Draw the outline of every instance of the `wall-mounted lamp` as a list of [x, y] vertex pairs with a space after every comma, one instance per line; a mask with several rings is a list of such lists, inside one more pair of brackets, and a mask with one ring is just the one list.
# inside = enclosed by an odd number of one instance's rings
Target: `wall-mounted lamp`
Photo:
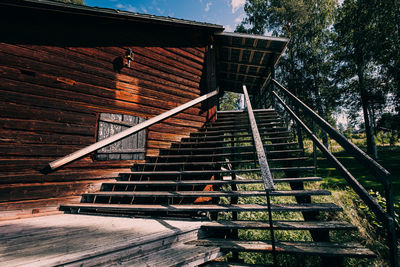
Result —
[[132, 62], [134, 59], [134, 55], [133, 51], [129, 48], [128, 48], [125, 53], [125, 59], [127, 59], [127, 61], [125, 65], [126, 67], [130, 67], [131, 60]]

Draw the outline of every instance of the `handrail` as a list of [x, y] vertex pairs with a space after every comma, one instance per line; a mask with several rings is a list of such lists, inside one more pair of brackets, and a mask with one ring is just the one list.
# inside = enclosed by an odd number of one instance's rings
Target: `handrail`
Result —
[[322, 118], [274, 79], [271, 80], [278, 85], [289, 98], [293, 104], [300, 108], [306, 113], [323, 129], [347, 151], [353, 155], [367, 167], [372, 169], [375, 175], [381, 182], [384, 186], [386, 198], [387, 211], [386, 212], [379, 204], [365, 189], [337, 159], [319, 140], [297, 115], [293, 112], [279, 96], [274, 90], [272, 94], [282, 105], [294, 119], [298, 125], [302, 127], [310, 137], [314, 143], [335, 166], [342, 174], [353, 189], [375, 214], [379, 220], [383, 223], [386, 228], [388, 237], [388, 243], [390, 251], [390, 262], [391, 266], [398, 266], [397, 246], [396, 231], [395, 227], [393, 197], [391, 185], [391, 174], [359, 148], [349, 141]]
[[269, 167], [264, 149], [263, 143], [262, 143], [253, 111], [246, 87], [247, 86], [243, 85], [243, 90], [247, 107], [250, 124], [252, 131], [254, 143], [256, 149], [257, 155], [259, 161], [262, 179], [263, 179], [264, 185], [265, 190], [269, 192], [270, 191], [274, 190], [274, 185]]
[[379, 218], [386, 217], [388, 216], [384, 209], [378, 203], [367, 191], [352, 175], [339, 161], [321, 142], [295, 113], [277, 94], [274, 90], [272, 93], [275, 97], [282, 105], [288, 112], [296, 122], [301, 126], [316, 145], [323, 153], [335, 166], [341, 173], [349, 183], [351, 186], [374, 212], [378, 215]]
[[271, 243], [273, 258], [273, 265], [277, 266], [276, 246], [273, 225], [271, 206], [270, 197], [270, 192], [274, 190], [274, 185], [272, 177], [265, 152], [263, 143], [260, 136], [251, 103], [247, 90], [246, 85], [243, 85], [243, 90], [247, 108], [248, 114], [249, 119], [252, 132], [254, 145], [255, 146], [259, 163], [264, 186], [266, 193], [267, 204], [270, 229]]
[[379, 178], [384, 185], [388, 185], [391, 184], [391, 176], [389, 172], [358, 147], [352, 143], [347, 140], [343, 135], [338, 132], [327, 122], [310, 108], [284, 87], [278, 82], [274, 79], [271, 80], [282, 89], [285, 93], [293, 102], [297, 106], [310, 116], [319, 124], [322, 129], [323, 129], [334, 139], [342, 146], [356, 157], [362, 163], [367, 167], [371, 168], [374, 172], [377, 178]]
[[95, 151], [122, 139], [137, 132], [149, 127], [172, 116], [185, 110], [210, 98], [216, 96], [218, 93], [218, 89], [206, 94], [188, 102], [172, 109], [143, 122], [125, 130], [107, 138], [81, 149], [66, 156], [49, 163], [47, 167], [46, 166], [47, 171], [52, 171], [73, 161], [89, 154]]

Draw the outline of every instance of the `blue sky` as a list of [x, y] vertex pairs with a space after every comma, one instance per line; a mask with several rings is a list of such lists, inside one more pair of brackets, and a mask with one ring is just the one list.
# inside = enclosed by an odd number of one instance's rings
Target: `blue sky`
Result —
[[244, 7], [245, 0], [146, 0], [84, 0], [85, 4], [89, 6], [94, 6], [110, 8], [162, 16], [169, 16], [182, 19], [195, 20], [195, 21], [212, 23], [222, 25], [225, 27], [225, 31], [234, 31], [236, 25], [240, 23], [245, 16]]

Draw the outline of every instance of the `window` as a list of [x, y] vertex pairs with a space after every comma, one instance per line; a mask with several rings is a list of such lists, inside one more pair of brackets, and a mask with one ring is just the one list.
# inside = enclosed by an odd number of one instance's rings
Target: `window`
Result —
[[[145, 156], [146, 135], [146, 131], [142, 130], [119, 141], [103, 148], [97, 151], [96, 156], [97, 160], [143, 160]], [[101, 113], [98, 126], [98, 132], [97, 139], [99, 141], [118, 133], [128, 128], [136, 125], [144, 121], [144, 118], [121, 114]]]

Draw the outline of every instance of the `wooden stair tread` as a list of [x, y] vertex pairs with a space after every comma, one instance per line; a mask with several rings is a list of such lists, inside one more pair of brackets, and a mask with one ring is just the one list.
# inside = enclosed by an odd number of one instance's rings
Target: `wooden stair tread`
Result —
[[[276, 253], [311, 255], [320, 256], [332, 256], [355, 257], [360, 257], [373, 258], [377, 256], [370, 250], [357, 243], [336, 243], [326, 242], [285, 241], [276, 242]], [[224, 250], [235, 251], [258, 252], [263, 252], [272, 253], [272, 247], [270, 241], [253, 241], [231, 240], [211, 238], [208, 239], [192, 241], [187, 243], [200, 246], [217, 246]]]
[[[172, 147], [167, 149], [163, 149], [163, 151], [198, 151], [211, 150], [213, 151], [218, 150], [222, 150], [241, 149], [254, 149], [254, 146], [235, 146], [231, 147], [227, 146], [222, 146], [216, 147], [210, 146], [212, 147], [188, 147], [190, 148], [184, 147]], [[264, 148], [282, 146], [289, 146], [298, 145], [298, 143], [296, 142], [289, 142], [285, 143], [264, 144]]]
[[[358, 228], [347, 222], [335, 221], [273, 221], [273, 228], [277, 230], [356, 230]], [[220, 229], [269, 229], [270, 227], [269, 222], [263, 221], [230, 221], [222, 220], [220, 221], [216, 221], [208, 222], [202, 225], [203, 228]]]
[[[249, 160], [233, 160], [228, 162], [224, 160], [225, 161], [212, 161], [192, 162], [154, 162], [138, 163], [133, 166], [135, 167], [156, 166], [165, 166], [180, 165], [184, 166], [185, 165], [212, 165], [232, 163], [254, 163], [253, 159]], [[299, 161], [306, 160], [309, 158], [307, 157], [294, 157], [292, 158], [284, 158], [272, 159], [268, 159], [269, 162], [273, 162], [292, 161]]]
[[[204, 154], [183, 154], [163, 155], [159, 155], [158, 158], [194, 158], [205, 157], [209, 158], [218, 157], [223, 157], [237, 155], [254, 155], [254, 151], [250, 152], [243, 152], [224, 153]], [[286, 150], [281, 150], [265, 151], [266, 155], [280, 154], [299, 153], [303, 152], [303, 150], [299, 149], [288, 149]]]
[[[127, 181], [105, 182], [102, 184], [107, 185], [134, 185], [155, 186], [175, 186], [208, 185], [212, 185], [235, 184], [252, 184], [263, 183], [263, 179], [245, 179], [241, 180], [193, 180], [173, 181], [169, 180], [151, 181]], [[296, 177], [294, 178], [281, 178], [273, 179], [274, 183], [295, 182], [309, 182], [320, 181], [323, 179], [319, 177]]]
[[[243, 130], [244, 129], [232, 129], [228, 131], [226, 130], [209, 130], [208, 128], [208, 131], [200, 131], [193, 134], [201, 134], [205, 135], [214, 134], [218, 134], [222, 133], [224, 134], [228, 132], [232, 133], [241, 132], [247, 132], [247, 129]], [[263, 127], [258, 130], [262, 131], [265, 129], [271, 130], [275, 130], [284, 131], [288, 129], [285, 127]], [[261, 130], [262, 128], [263, 130]]]
[[[214, 211], [222, 212], [237, 211], [267, 211], [267, 205], [255, 204], [231, 204], [233, 205], [212, 204], [208, 205], [204, 204], [168, 205], [160, 205], [152, 204], [148, 205], [144, 204], [102, 204], [81, 203], [77, 204], [71, 204], [61, 205], [60, 210], [75, 209], [81, 209], [98, 210], [134, 212], [136, 211], [149, 212], [154, 212], [158, 211], [163, 212], [181, 212]], [[288, 212], [317, 211], [324, 211], [328, 212], [333, 211], [341, 211], [342, 209], [334, 203], [326, 203], [294, 204], [290, 203], [288, 204], [271, 204], [271, 211]]]
[[[172, 145], [197, 145], [216, 144], [222, 144], [241, 143], [252, 142], [252, 140], [250, 139], [245, 139], [241, 140], [225, 140], [205, 141], [196, 141], [198, 142], [191, 141], [187, 141], [181, 140], [183, 141], [175, 143]], [[290, 139], [293, 137], [289, 136], [285, 136], [285, 137], [263, 138], [262, 141], [266, 141], [283, 140]], [[226, 137], [229, 138], [231, 137]]]
[[[206, 124], [206, 127], [219, 126], [229, 125], [233, 126], [237, 124], [242, 125], [240, 124], [245, 124], [249, 122], [248, 118], [240, 118], [232, 120], [228, 119], [222, 120], [217, 120], [214, 122], [210, 122]], [[280, 117], [276, 116], [269, 116], [265, 117], [262, 117], [256, 118], [257, 124], [260, 124], [274, 122], [282, 122], [282, 120]]]
[[[254, 169], [246, 169], [224, 170], [199, 170], [177, 171], [139, 171], [125, 172], [121, 172], [120, 175], [185, 175], [208, 174], [223, 174], [240, 173], [244, 173], [259, 172], [260, 171], [259, 167]], [[316, 168], [313, 166], [307, 166], [305, 167], [286, 167], [274, 168], [270, 168], [271, 171], [298, 170], [298, 171], [305, 170], [313, 170]]]
[[[261, 196], [265, 196], [266, 192], [263, 190], [261, 191], [136, 191], [132, 192], [120, 191], [111, 191], [105, 192], [87, 193], [83, 196], [112, 196], [121, 197], [125, 196], [132, 197], [244, 197]], [[330, 195], [332, 192], [325, 190], [278, 190], [270, 192], [270, 196], [300, 196], [323, 195]]]
[[[243, 123], [245, 124], [241, 124], [223, 125], [219, 125], [221, 126], [215, 125], [208, 125], [207, 127], [203, 128], [200, 129], [200, 131], [214, 130], [219, 129], [232, 129], [230, 128], [236, 129], [240, 128], [244, 129], [249, 130], [249, 124], [247, 123]], [[261, 123], [257, 123], [257, 126], [260, 128], [277, 125], [283, 124], [285, 122], [281, 120], [274, 120], [270, 122]]]
[[[203, 132], [199, 132], [195, 133], [191, 133], [189, 138], [184, 138], [181, 140], [192, 139], [209, 139], [224, 138], [228, 138], [235, 137], [233, 138], [242, 137], [252, 137], [252, 134], [247, 133], [245, 134], [239, 134], [231, 135], [230, 132], [225, 132], [225, 134], [221, 135], [216, 135], [208, 136]], [[286, 130], [287, 131], [270, 131], [272, 132], [265, 131], [261, 132], [260, 135], [261, 137], [265, 136], [276, 135], [289, 135], [290, 137], [291, 132]], [[201, 135], [199, 136], [194, 136], [196, 135]]]

